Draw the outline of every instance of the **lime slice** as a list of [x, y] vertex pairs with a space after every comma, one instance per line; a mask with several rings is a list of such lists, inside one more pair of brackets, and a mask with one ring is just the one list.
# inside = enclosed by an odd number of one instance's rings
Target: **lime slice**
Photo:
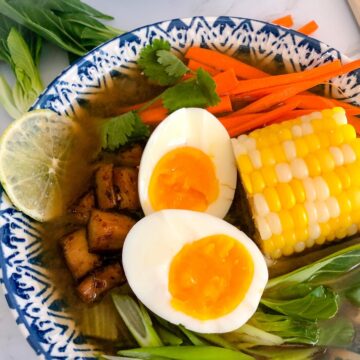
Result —
[[49, 110], [35, 110], [27, 113], [22, 117], [12, 123], [2, 136], [0, 142], [0, 180], [7, 194], [15, 206], [30, 217], [39, 221], [47, 221], [60, 215], [64, 210], [64, 200], [62, 195], [65, 171], [73, 145], [78, 126], [72, 119], [57, 114]]

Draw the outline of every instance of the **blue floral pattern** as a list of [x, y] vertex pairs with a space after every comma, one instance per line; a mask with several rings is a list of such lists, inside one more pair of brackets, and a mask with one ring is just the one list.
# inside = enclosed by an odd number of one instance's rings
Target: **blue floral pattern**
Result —
[[[260, 21], [222, 16], [217, 18], [198, 17], [161, 22], [140, 28], [114, 39], [100, 46], [63, 71], [49, 86], [38, 99], [33, 108], [47, 108], [62, 114], [73, 116], [79, 110], [82, 102], [103, 91], [104, 87], [111, 86], [114, 75], [131, 73], [136, 65], [136, 59], [141, 48], [156, 38], [163, 38], [170, 42], [174, 51], [183, 54], [189, 46], [203, 46], [233, 55], [239, 52], [246, 52], [251, 59], [261, 64], [277, 61], [283, 63], [286, 71], [291, 72], [313, 67], [335, 59], [349, 61], [336, 50], [314, 39], [302, 35], [294, 31]], [[49, 278], [47, 270], [42, 260], [42, 246], [41, 227], [14, 208], [3, 191], [0, 191], [0, 282], [3, 286], [6, 298], [19, 326], [29, 342], [41, 359], [94, 359], [94, 350], [80, 334], [71, 318], [66, 312], [66, 308]], [[360, 105], [360, 70], [344, 76], [333, 79], [331, 83], [325, 86], [325, 91], [335, 97]]]

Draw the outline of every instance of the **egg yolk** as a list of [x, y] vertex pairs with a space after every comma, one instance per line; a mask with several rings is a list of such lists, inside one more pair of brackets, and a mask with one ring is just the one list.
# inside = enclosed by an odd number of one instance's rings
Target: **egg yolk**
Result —
[[219, 183], [217, 178], [215, 168], [210, 157], [202, 151], [196, 148], [190, 147], [181, 147], [173, 150], [164, 155], [156, 165], [150, 180], [149, 191], [149, 196], [150, 202], [154, 210], [169, 209], [185, 209], [199, 211], [205, 211], [211, 203], [217, 199], [219, 192]]
[[221, 234], [203, 238], [185, 245], [176, 255], [173, 259], [170, 266], [168, 287], [172, 298], [171, 303], [174, 308], [192, 317], [202, 320], [214, 319], [225, 315], [234, 310], [244, 298], [250, 286], [253, 277], [254, 267], [252, 257], [246, 248], [234, 238]]

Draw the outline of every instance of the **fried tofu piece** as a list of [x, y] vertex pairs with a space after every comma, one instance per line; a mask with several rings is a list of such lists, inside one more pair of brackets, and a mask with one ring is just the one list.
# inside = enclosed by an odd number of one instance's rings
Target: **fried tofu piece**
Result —
[[89, 253], [88, 243], [86, 237], [86, 232], [85, 228], [82, 228], [73, 232], [61, 239], [60, 244], [63, 250], [64, 255], [66, 263], [73, 276], [76, 280], [80, 279], [91, 271], [98, 267], [102, 265], [102, 261], [100, 255]]
[[116, 159], [115, 162], [117, 165], [124, 166], [135, 167], [140, 165], [140, 161], [142, 156], [143, 150], [142, 146], [138, 144], [134, 144], [129, 148], [127, 148], [121, 151], [116, 155]]
[[113, 171], [113, 180], [114, 188], [118, 205], [120, 209], [136, 210], [140, 208], [140, 205], [138, 193], [138, 168], [122, 167], [115, 167]]
[[88, 222], [90, 215], [92, 209], [95, 208], [95, 195], [93, 190], [90, 191], [80, 198], [76, 205], [73, 206], [70, 210], [70, 211], [74, 218], [77, 223], [81, 224], [85, 224]]
[[105, 210], [114, 208], [116, 205], [116, 201], [115, 194], [113, 186], [113, 164], [102, 164], [95, 173], [96, 193], [97, 201], [100, 208]]
[[108, 291], [115, 287], [120, 285], [125, 282], [125, 276], [122, 268], [119, 263], [114, 263], [101, 268], [96, 270], [92, 273], [87, 276], [77, 287], [77, 292], [81, 299], [86, 303], [93, 303], [104, 295]]
[[90, 251], [104, 253], [120, 251], [121, 250], [126, 236], [135, 222], [135, 220], [126, 215], [102, 211], [94, 209], [91, 214], [87, 229], [88, 231], [88, 242]]

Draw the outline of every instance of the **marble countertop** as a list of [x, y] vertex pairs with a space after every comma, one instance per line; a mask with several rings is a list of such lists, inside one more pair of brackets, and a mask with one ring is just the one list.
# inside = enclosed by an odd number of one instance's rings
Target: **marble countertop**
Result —
[[[183, 0], [175, 2], [171, 0], [156, 0], [152, 1], [144, 0], [123, 1], [115, 0], [82, 0], [108, 14], [113, 15], [115, 19], [110, 25], [126, 30], [130, 30], [140, 26], [162, 20], [180, 17], [189, 17], [197, 15], [217, 16], [226, 15], [246, 17], [268, 21], [286, 14], [292, 14], [295, 21], [295, 28], [300, 26], [313, 19], [319, 24], [319, 30], [315, 33], [314, 37], [336, 48], [348, 56], [355, 58], [360, 58], [360, 30], [349, 8], [346, 0], [256, 0]], [[20, 332], [8, 308], [1, 289], [0, 290], [0, 360], [35, 360], [37, 357]], [[50, 45], [46, 45], [41, 65], [44, 82], [49, 83], [67, 64], [67, 57], [62, 51]], [[0, 132], [2, 132], [11, 121], [4, 111], [0, 107]], [[4, 65], [0, 64], [0, 73], [12, 79]]]

